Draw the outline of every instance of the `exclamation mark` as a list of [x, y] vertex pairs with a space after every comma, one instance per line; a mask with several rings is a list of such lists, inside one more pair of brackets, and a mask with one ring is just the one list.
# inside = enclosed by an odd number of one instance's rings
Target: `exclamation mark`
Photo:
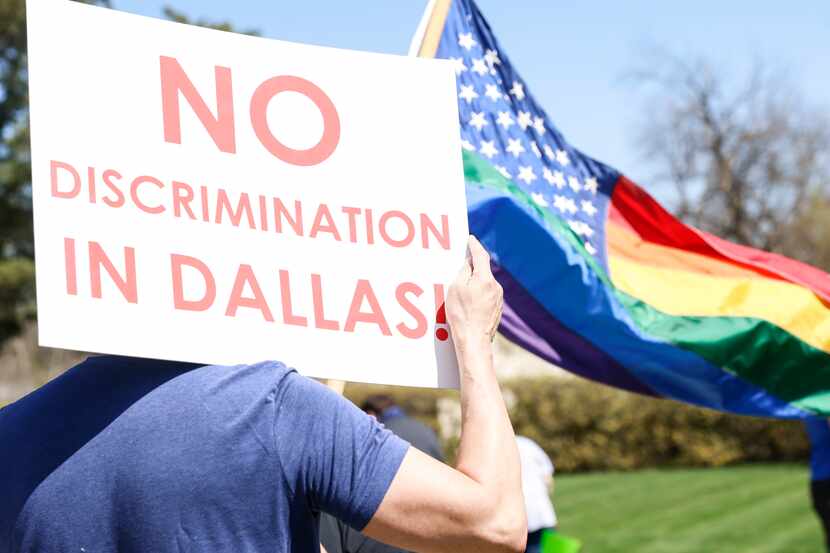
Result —
[[445, 308], [444, 289], [441, 284], [435, 284], [434, 287], [436, 314], [436, 327], [435, 334], [437, 339], [441, 341], [446, 341], [449, 337], [449, 331], [444, 327], [438, 327], [437, 325], [447, 325]]

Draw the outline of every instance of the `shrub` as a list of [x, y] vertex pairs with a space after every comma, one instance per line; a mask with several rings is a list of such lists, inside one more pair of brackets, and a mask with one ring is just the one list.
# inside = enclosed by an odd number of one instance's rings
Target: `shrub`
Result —
[[[551, 455], [559, 471], [628, 470], [661, 466], [708, 467], [754, 462], [802, 461], [809, 455], [809, 445], [800, 422], [736, 416], [665, 400], [660, 400], [620, 391], [578, 378], [534, 377], [508, 380], [502, 384], [516, 432], [534, 440]], [[349, 384], [346, 395], [358, 404], [370, 393], [386, 393], [394, 397], [407, 412], [439, 431], [437, 402], [439, 398], [457, 398], [457, 392]], [[442, 437], [450, 454], [457, 442], [457, 434], [445, 432]]]

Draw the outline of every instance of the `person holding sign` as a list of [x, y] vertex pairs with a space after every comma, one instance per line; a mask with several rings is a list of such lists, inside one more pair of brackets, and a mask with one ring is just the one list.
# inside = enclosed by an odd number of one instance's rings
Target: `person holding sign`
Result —
[[415, 551], [524, 551], [526, 524], [518, 454], [513, 432], [493, 369], [491, 341], [500, 317], [502, 293], [490, 270], [488, 254], [474, 238], [469, 239], [470, 258], [447, 293], [446, 310], [460, 369], [463, 428], [455, 470], [410, 446], [339, 395], [274, 361], [233, 367], [196, 365], [110, 356], [94, 356], [24, 398], [0, 410], [0, 490], [0, 551], [11, 553], [50, 552], [319, 551], [318, 512], [328, 512], [378, 540]]

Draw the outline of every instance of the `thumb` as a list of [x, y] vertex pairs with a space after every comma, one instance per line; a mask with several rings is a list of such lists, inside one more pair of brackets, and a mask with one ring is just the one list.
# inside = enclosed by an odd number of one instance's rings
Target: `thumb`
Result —
[[456, 276], [454, 283], [456, 285], [465, 285], [470, 279], [472, 275], [473, 268], [470, 256], [466, 257], [462, 266]]
[[490, 264], [490, 255], [484, 247], [475, 236], [470, 235], [468, 244], [472, 265], [473, 275], [484, 279], [493, 278]]

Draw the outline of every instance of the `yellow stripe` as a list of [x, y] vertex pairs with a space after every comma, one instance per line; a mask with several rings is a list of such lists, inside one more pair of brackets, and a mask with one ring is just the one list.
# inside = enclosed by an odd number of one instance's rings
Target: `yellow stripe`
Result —
[[776, 325], [814, 347], [830, 353], [830, 311], [809, 289], [787, 282], [758, 278], [713, 276], [695, 272], [646, 265], [612, 253], [609, 262], [612, 281], [620, 289], [633, 296], [670, 315], [701, 316], [745, 317], [762, 319]]

